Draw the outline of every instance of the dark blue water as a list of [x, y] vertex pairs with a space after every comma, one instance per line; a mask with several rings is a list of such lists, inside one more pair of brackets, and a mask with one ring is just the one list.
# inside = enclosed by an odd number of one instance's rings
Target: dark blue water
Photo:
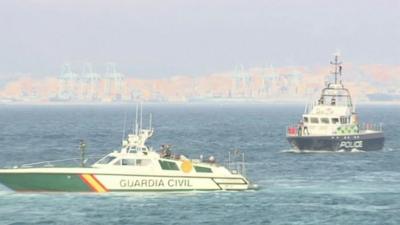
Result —
[[[400, 224], [400, 106], [359, 106], [361, 119], [384, 124], [387, 139], [384, 150], [374, 152], [301, 154], [288, 152], [289, 148], [284, 136], [286, 125], [298, 121], [303, 110], [301, 105], [256, 105], [145, 105], [145, 114], [153, 112], [153, 124], [157, 131], [150, 144], [157, 148], [164, 143], [173, 144], [175, 150], [195, 158], [202, 154], [213, 154], [222, 161], [228, 150], [237, 149], [246, 152], [248, 177], [262, 188], [258, 191], [236, 192], [154, 193], [84, 194], [25, 194], [15, 193], [0, 185], [0, 224], [230, 224], [378, 224]], [[0, 166], [3, 167], [38, 161], [79, 157], [78, 141], [83, 138], [87, 143], [89, 155], [100, 155], [119, 148], [122, 136], [125, 113], [129, 113], [130, 125], [134, 112], [134, 105], [108, 106], [15, 106], [1, 105], [0, 110]]]

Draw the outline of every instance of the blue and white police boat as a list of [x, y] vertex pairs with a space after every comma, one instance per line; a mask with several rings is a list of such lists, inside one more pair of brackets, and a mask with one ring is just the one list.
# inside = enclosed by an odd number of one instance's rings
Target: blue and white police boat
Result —
[[339, 54], [334, 54], [334, 60], [331, 64], [333, 68], [333, 73], [334, 81], [326, 82], [326, 86], [322, 91], [319, 99], [309, 106], [307, 106], [301, 120], [298, 124], [288, 127], [286, 135], [288, 141], [294, 150], [307, 151], [364, 151], [381, 150], [384, 145], [384, 133], [382, 129], [382, 124], [378, 124], [360, 123], [358, 117], [355, 107], [352, 102], [350, 91], [344, 85], [342, 81], [342, 62], [339, 61]]

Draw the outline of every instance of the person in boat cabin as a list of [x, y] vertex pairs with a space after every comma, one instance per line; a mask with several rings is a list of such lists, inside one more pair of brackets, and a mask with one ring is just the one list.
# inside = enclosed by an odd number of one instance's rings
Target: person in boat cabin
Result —
[[333, 98], [331, 100], [331, 105], [334, 106], [335, 106], [336, 102], [336, 100], [337, 99]]
[[323, 105], [324, 103], [323, 97], [321, 97], [318, 101], [319, 105]]

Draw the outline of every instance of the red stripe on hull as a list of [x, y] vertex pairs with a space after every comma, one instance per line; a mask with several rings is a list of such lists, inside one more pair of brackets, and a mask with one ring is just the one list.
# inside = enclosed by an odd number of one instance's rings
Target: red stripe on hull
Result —
[[86, 179], [81, 175], [83, 174], [79, 175], [81, 179], [93, 192], [97, 192], [95, 188], [92, 186], [91, 185], [87, 180], [86, 182]]

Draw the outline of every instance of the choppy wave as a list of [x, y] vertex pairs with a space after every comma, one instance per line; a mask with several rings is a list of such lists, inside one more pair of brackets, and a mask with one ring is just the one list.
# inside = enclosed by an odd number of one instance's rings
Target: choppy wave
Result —
[[[204, 153], [213, 154], [219, 159], [226, 155], [224, 149], [240, 149], [245, 152], [247, 177], [261, 188], [256, 191], [234, 192], [211, 192], [113, 193], [102, 194], [92, 193], [15, 193], [0, 185], [0, 224], [146, 224], [307, 224], [389, 224], [398, 225], [400, 204], [400, 131], [398, 114], [388, 107], [384, 108], [377, 107], [371, 110], [360, 107], [360, 114], [368, 121], [380, 120], [387, 125], [385, 150], [365, 153], [357, 151], [336, 152], [328, 151], [299, 151], [291, 149], [281, 131], [291, 121], [295, 120], [301, 113], [304, 107], [259, 105], [250, 108], [230, 106], [212, 107], [188, 107], [184, 104], [165, 107], [157, 105], [146, 106], [145, 110], [154, 113], [155, 134], [150, 145], [156, 148], [162, 144], [171, 143], [178, 150], [190, 156], [197, 156]], [[0, 123], [10, 129], [0, 129], [0, 167], [7, 165], [18, 165], [27, 161], [34, 162], [79, 157], [79, 139], [87, 141], [87, 154], [102, 155], [120, 146], [122, 121], [127, 110], [134, 115], [135, 107], [127, 106], [110, 107], [106, 110], [99, 106], [62, 107], [52, 110], [39, 107], [14, 108], [10, 105], [6, 110], [0, 111]]]

